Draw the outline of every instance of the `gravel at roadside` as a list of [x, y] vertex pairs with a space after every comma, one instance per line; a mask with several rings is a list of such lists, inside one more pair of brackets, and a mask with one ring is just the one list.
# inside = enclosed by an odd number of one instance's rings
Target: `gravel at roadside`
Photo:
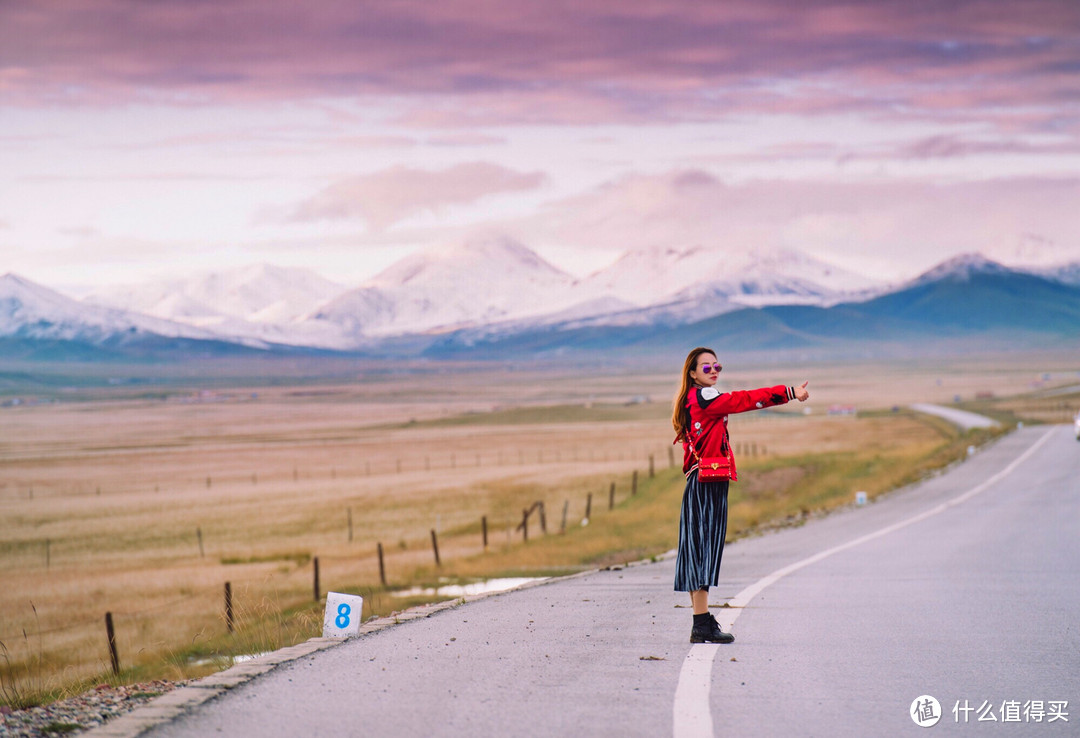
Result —
[[25, 709], [15, 709], [0, 705], [0, 738], [38, 738], [44, 736], [75, 735], [99, 726], [144, 704], [159, 696], [187, 683], [160, 680], [138, 684], [119, 686], [101, 685], [82, 694], [61, 700], [48, 705]]

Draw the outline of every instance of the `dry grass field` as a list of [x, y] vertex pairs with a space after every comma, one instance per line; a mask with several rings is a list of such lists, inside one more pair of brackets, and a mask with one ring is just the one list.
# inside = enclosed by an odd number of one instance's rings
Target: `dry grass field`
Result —
[[[447, 579], [562, 572], [658, 554], [675, 546], [681, 474], [669, 466], [672, 375], [625, 371], [446, 370], [418, 365], [400, 373], [361, 373], [318, 381], [282, 379], [206, 384], [174, 378], [165, 384], [53, 390], [23, 396], [0, 409], [0, 668], [6, 702], [39, 700], [95, 680], [194, 676], [231, 664], [232, 655], [270, 649], [320, 633], [322, 613], [313, 592], [314, 557], [319, 559], [320, 589], [364, 594], [366, 617], [403, 608], [416, 601], [395, 596], [393, 590]], [[985, 368], [979, 364], [727, 367], [721, 384], [731, 389], [810, 380], [811, 402], [731, 419], [743, 480], [733, 489], [732, 536], [847, 501], [854, 484], [874, 495], [909, 480], [918, 464], [947, 464], [968, 441], [943, 422], [893, 409], [914, 402], [976, 401], [1007, 419], [1041, 407], [1041, 420], [1061, 421], [1077, 393], [1037, 394], [1079, 382], [1075, 364], [1046, 360]], [[122, 674], [110, 677], [104, 613], [114, 616]], [[524, 508], [543, 500], [548, 535], [532, 515], [527, 545], [517, 529]], [[232, 583], [237, 632], [227, 632], [223, 604], [224, 583]], [[383, 544], [388, 587], [380, 585], [376, 548]], [[432, 530], [437, 532], [442, 566], [434, 566]], [[481, 540], [481, 517], [488, 519], [489, 546]], [[580, 526], [591, 493], [591, 525]], [[616, 508], [608, 510], [610, 484], [616, 484]], [[859, 415], [829, 414], [852, 406]], [[636, 471], [639, 494], [629, 496]], [[565, 508], [569, 527], [559, 535]]]

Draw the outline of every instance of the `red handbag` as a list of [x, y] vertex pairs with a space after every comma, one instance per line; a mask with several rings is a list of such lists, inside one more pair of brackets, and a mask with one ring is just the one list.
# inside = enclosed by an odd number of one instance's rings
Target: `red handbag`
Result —
[[687, 441], [691, 451], [698, 463], [698, 480], [704, 482], [712, 482], [731, 481], [731, 460], [728, 456], [702, 458], [697, 452], [688, 433]]

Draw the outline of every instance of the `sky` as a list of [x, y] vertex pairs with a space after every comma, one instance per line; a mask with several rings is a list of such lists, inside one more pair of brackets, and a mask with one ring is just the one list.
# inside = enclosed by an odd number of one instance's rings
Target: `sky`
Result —
[[11, 272], [54, 287], [125, 284], [259, 263], [305, 268], [352, 287], [414, 250], [495, 234], [513, 237], [565, 270], [584, 276], [631, 248], [703, 246], [734, 257], [794, 249], [877, 279], [903, 280], [957, 254], [975, 251], [1010, 265], [1046, 265], [1080, 260], [1080, 4], [1074, 0], [885, 0], [872, 2], [644, 0], [307, 0], [25, 0], [0, 3], [0, 274]]

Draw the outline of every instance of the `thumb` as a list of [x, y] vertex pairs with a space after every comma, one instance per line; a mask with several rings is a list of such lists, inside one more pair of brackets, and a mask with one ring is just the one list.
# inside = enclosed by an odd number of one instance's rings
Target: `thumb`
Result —
[[808, 380], [801, 385], [802, 388], [806, 388], [808, 385]]

